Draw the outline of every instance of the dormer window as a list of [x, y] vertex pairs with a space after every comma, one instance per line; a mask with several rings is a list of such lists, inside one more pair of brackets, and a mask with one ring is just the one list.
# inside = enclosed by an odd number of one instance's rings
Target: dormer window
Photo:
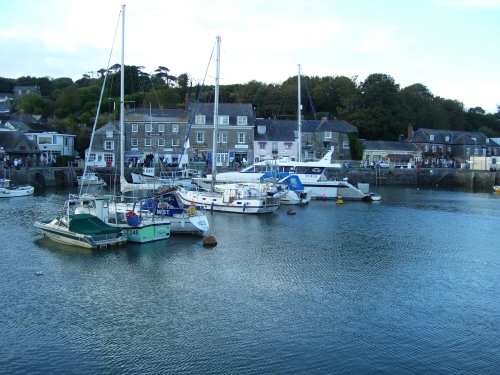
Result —
[[218, 116], [218, 124], [221, 125], [229, 125], [229, 116]]
[[195, 124], [200, 125], [205, 125], [206, 123], [206, 116], [204, 115], [196, 115], [195, 118]]
[[325, 139], [332, 139], [332, 132], [330, 131], [325, 131]]
[[248, 124], [248, 120], [247, 116], [237, 116], [237, 125], [246, 125]]
[[430, 141], [434, 141], [434, 136], [432, 133], [430, 136], [429, 134]]
[[264, 125], [259, 125], [258, 124], [257, 129], [258, 134], [265, 134], [266, 132], [266, 126]]
[[449, 142], [450, 141], [450, 137], [451, 136], [447, 135], [445, 137], [445, 142]]

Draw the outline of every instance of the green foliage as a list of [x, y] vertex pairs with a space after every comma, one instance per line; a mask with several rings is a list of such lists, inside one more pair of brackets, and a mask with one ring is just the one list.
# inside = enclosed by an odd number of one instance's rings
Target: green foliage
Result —
[[[470, 131], [480, 129], [490, 136], [500, 136], [500, 105], [496, 114], [487, 114], [480, 106], [465, 111], [463, 104], [455, 100], [435, 97], [425, 85], [417, 83], [401, 88], [392, 77], [386, 74], [376, 73], [359, 82], [357, 77], [334, 76], [318, 77], [301, 76], [302, 90], [301, 94], [302, 116], [306, 119], [325, 117], [345, 120], [358, 128], [360, 139], [373, 139], [398, 140], [401, 134], [406, 134], [407, 126]], [[85, 128], [93, 125], [104, 77], [107, 73], [106, 85], [100, 111], [100, 119], [108, 113], [112, 119], [118, 119], [119, 109], [114, 104], [119, 102], [120, 90], [120, 64], [115, 64], [108, 70], [100, 69], [93, 75], [86, 74], [75, 82], [65, 77], [53, 79], [25, 76], [14, 80], [0, 77], [0, 92], [12, 92], [14, 85], [39, 85], [42, 96], [25, 95], [18, 103], [12, 104], [27, 113], [55, 116], [50, 122], [61, 124], [61, 120], [82, 124], [82, 129], [76, 129], [77, 141], [83, 152], [88, 134]], [[125, 85], [126, 105], [132, 108], [149, 108], [149, 102], [152, 108], [184, 108], [187, 94], [191, 102], [199, 98], [200, 102], [213, 102], [214, 86], [193, 86], [188, 72], [175, 77], [166, 66], [159, 66], [151, 75], [142, 71], [142, 66], [125, 66]], [[220, 90], [220, 101], [227, 103], [252, 103], [256, 116], [262, 118], [297, 119], [297, 76], [293, 76], [280, 84], [269, 84], [253, 80], [245, 84], [221, 85]], [[351, 147], [356, 153], [357, 145], [353, 139]], [[68, 124], [70, 130], [74, 127]]]
[[55, 166], [60, 167], [64, 167], [68, 166], [68, 162], [70, 162], [74, 160], [74, 158], [70, 156], [62, 155], [57, 155], [56, 157], [56, 161]]
[[354, 132], [350, 132], [352, 133], [348, 133], [349, 143], [351, 155], [351, 159], [356, 160], [361, 160], [363, 155], [364, 148], [364, 144], [363, 143], [359, 138], [358, 133]]
[[26, 113], [30, 114], [39, 115], [45, 115], [47, 110], [47, 104], [39, 94], [31, 93], [22, 96], [18, 102], [17, 107]]

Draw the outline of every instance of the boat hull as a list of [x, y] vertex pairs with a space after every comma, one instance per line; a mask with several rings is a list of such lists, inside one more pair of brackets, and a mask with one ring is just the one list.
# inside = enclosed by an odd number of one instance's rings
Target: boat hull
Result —
[[137, 243], [146, 243], [158, 241], [163, 240], [169, 238], [171, 233], [170, 229], [171, 225], [170, 223], [157, 223], [153, 224], [148, 224], [141, 226], [133, 227], [135, 226], [129, 226], [121, 227], [124, 232], [128, 242]]
[[202, 206], [207, 210], [220, 212], [224, 212], [246, 214], [262, 214], [275, 212], [279, 206], [279, 198], [268, 197], [257, 199], [234, 199], [216, 194], [210, 195], [209, 193], [193, 191], [179, 191], [179, 197], [185, 205], [189, 205], [193, 204]]
[[56, 219], [49, 222], [38, 221], [34, 223], [34, 226], [41, 230], [47, 237], [56, 242], [68, 245], [92, 249], [104, 248], [120, 246], [127, 242], [127, 238], [122, 234], [111, 234], [92, 236], [71, 232], [65, 225], [61, 224], [59, 220]]
[[32, 186], [19, 186], [21, 187], [11, 188], [0, 188], [0, 198], [5, 198], [18, 197], [32, 195], [34, 192], [34, 187]]

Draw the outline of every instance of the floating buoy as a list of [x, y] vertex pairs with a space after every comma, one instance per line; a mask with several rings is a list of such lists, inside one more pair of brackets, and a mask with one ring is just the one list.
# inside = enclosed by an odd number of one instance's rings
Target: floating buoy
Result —
[[215, 237], [213, 236], [208, 235], [203, 238], [203, 245], [206, 246], [213, 246], [217, 245], [217, 241]]
[[289, 208], [287, 211], [287, 215], [295, 215], [296, 213], [293, 209]]
[[337, 198], [336, 202], [339, 206], [340, 205], [344, 203], [341, 195], [338, 195]]

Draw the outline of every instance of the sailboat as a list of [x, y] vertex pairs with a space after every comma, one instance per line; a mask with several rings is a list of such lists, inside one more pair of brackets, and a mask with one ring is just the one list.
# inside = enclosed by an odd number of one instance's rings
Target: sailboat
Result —
[[[146, 243], [166, 239], [170, 237], [170, 231], [171, 223], [168, 218], [159, 216], [154, 212], [142, 212], [136, 213], [135, 208], [140, 206], [141, 202], [126, 202], [122, 201], [118, 202], [116, 197], [108, 195], [104, 195], [82, 194], [81, 188], [79, 195], [71, 197], [74, 201], [78, 200], [79, 202], [75, 209], [75, 213], [91, 215], [95, 216], [108, 225], [119, 228], [124, 232], [129, 242]], [[120, 172], [122, 177], [124, 174], [124, 141], [123, 137], [125, 108], [124, 107], [124, 50], [125, 28], [125, 5], [122, 5], [122, 34], [120, 96], [120, 149], [121, 153], [120, 162]]]
[[[128, 182], [125, 178], [124, 158], [125, 152], [125, 142], [124, 138], [125, 130], [124, 121], [125, 117], [124, 94], [124, 37], [122, 37], [121, 85], [120, 100], [120, 190], [123, 193], [122, 200], [127, 198], [123, 195], [128, 192], [144, 191], [155, 192], [154, 196], [147, 199], [140, 200], [139, 202], [134, 198], [129, 202], [116, 202], [110, 205], [111, 214], [110, 217], [116, 221], [119, 215], [113, 215], [113, 213], [123, 213], [140, 218], [139, 225], [125, 233], [131, 233], [136, 234], [142, 240], [139, 242], [148, 242], [161, 239], [162, 233], [165, 233], [164, 238], [169, 237], [166, 235], [166, 229], [168, 225], [168, 235], [173, 234], [190, 234], [203, 235], [207, 233], [209, 229], [209, 225], [208, 220], [201, 207], [192, 207], [191, 203], [185, 206], [177, 200], [174, 202], [172, 196], [176, 194], [176, 190], [172, 187], [169, 187], [168, 194], [164, 190], [164, 196], [160, 196], [160, 193], [156, 193], [161, 186], [153, 180], [149, 182], [136, 184]], [[140, 235], [141, 226], [145, 226], [148, 224], [154, 224], [158, 229], [158, 231], [153, 231], [150, 237]], [[123, 21], [126, 7], [122, 4]], [[122, 24], [122, 34], [124, 35], [124, 20]], [[150, 232], [145, 228], [146, 234]]]
[[212, 211], [251, 214], [272, 213], [278, 209], [280, 200], [279, 198], [261, 191], [254, 187], [240, 184], [224, 187], [220, 187], [217, 191], [214, 187], [216, 179], [217, 155], [217, 138], [219, 95], [220, 57], [220, 46], [221, 38], [217, 35], [216, 42], [217, 49], [216, 54], [216, 73], [215, 84], [214, 107], [214, 122], [212, 160], [212, 183], [210, 191], [190, 190], [181, 187], [177, 190], [181, 201], [185, 204], [190, 204], [201, 205]]

